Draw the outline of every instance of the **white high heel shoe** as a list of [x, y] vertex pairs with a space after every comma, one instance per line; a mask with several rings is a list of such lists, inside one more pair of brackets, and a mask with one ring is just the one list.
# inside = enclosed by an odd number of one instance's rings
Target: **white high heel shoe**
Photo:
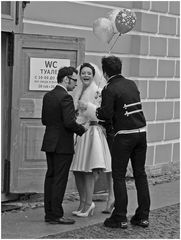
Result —
[[78, 216], [76, 215], [82, 212], [81, 211], [84, 209], [82, 209], [78, 211], [74, 211], [73, 210], [72, 215]]
[[76, 215], [79, 217], [88, 217], [90, 214], [92, 216], [94, 212], [95, 206], [94, 202], [93, 201], [91, 205], [86, 212], [81, 212]]
[[107, 203], [106, 209], [102, 211], [102, 213], [107, 214], [111, 214], [114, 208], [114, 202], [111, 203], [111, 205], [109, 205], [109, 200]]
[[[72, 216], [73, 215], [77, 216], [77, 214], [82, 212], [83, 208], [83, 207], [79, 210], [76, 210], [72, 212]], [[79, 207], [79, 209], [81, 205], [82, 206], [84, 206], [85, 202], [86, 201], [81, 201]]]

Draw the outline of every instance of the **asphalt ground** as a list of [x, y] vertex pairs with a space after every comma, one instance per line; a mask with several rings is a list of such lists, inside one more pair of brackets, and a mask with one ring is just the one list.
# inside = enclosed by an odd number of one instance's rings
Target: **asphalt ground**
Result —
[[[104, 219], [110, 215], [101, 214], [106, 205], [104, 193], [97, 196], [94, 195], [94, 201], [96, 205], [94, 215], [86, 218], [79, 218], [72, 215], [72, 211], [78, 207], [79, 202], [77, 198], [74, 194], [68, 195], [64, 200], [63, 205], [65, 213], [65, 217], [70, 217], [75, 219], [75, 224], [71, 225], [65, 225], [59, 224], [53, 225], [44, 222], [44, 211], [42, 199], [42, 196], [27, 200], [21, 201], [10, 202], [6, 203], [9, 204], [21, 207], [16, 210], [2, 212], [1, 221], [1, 239], [28, 239], [51, 238], [75, 238], [73, 239], [80, 238], [104, 238], [145, 238], [143, 239], [152, 238], [175, 238], [179, 236], [179, 227], [178, 220], [180, 197], [180, 181], [178, 175], [175, 179], [175, 174], [174, 177], [165, 178], [164, 176], [152, 180], [152, 185], [150, 182], [151, 206], [150, 225], [148, 229], [133, 228], [130, 224], [127, 230], [105, 228], [103, 225]], [[133, 215], [137, 205], [137, 197], [135, 189], [130, 185], [128, 183], [128, 216]], [[69, 237], [70, 234], [75, 234], [75, 237]]]
[[[144, 228], [137, 226], [133, 226], [129, 223], [127, 229], [113, 229], [104, 227], [103, 223], [101, 223], [71, 231], [59, 234], [51, 235], [42, 238], [59, 239], [180, 239], [180, 204], [176, 204], [169, 206], [165, 207], [154, 210], [151, 211], [150, 216], [150, 224], [148, 228]], [[130, 216], [128, 218], [130, 221]]]

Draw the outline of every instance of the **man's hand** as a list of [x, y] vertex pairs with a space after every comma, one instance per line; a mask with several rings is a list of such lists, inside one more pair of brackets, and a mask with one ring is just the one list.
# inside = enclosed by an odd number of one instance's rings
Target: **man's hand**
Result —
[[82, 111], [86, 111], [87, 109], [87, 103], [84, 102], [80, 100], [78, 103], [78, 109], [80, 109]]

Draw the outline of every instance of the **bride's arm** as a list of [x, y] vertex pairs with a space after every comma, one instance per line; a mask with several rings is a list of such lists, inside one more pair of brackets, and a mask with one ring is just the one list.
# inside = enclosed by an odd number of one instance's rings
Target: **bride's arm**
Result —
[[88, 102], [87, 105], [87, 111], [86, 109], [85, 113], [91, 120], [95, 121], [99, 121], [100, 120], [96, 117], [96, 113], [97, 105], [94, 104], [90, 102]]
[[89, 102], [84, 102], [80, 100], [79, 103], [79, 108], [83, 111], [83, 115], [89, 118], [90, 120], [95, 121], [101, 121], [97, 118], [96, 114], [96, 110], [98, 106], [99, 107], [101, 103], [101, 92], [100, 90], [96, 92], [94, 102], [88, 101]]
[[82, 115], [92, 121], [99, 121], [99, 120], [96, 116], [95, 112], [97, 107], [98, 106], [90, 102], [85, 102], [80, 100], [78, 104], [78, 107], [82, 113]]

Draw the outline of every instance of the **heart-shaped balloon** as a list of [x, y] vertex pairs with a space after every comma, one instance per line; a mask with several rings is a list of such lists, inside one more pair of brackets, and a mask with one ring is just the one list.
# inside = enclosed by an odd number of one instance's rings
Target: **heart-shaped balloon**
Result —
[[93, 26], [93, 31], [96, 37], [100, 39], [102, 42], [106, 43], [110, 44], [109, 43], [113, 37], [114, 33], [113, 27], [111, 21], [109, 19], [105, 18], [98, 18], [98, 19], [94, 21]]
[[126, 33], [132, 30], [134, 27], [136, 23], [136, 14], [129, 9], [115, 9], [108, 13], [108, 17], [113, 25], [114, 33], [118, 33], [118, 32], [122, 34]]

